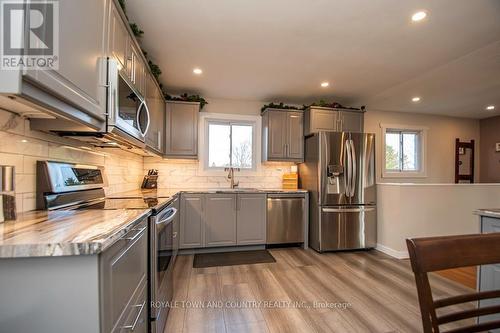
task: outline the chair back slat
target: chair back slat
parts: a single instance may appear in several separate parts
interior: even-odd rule
[[[462,267],[474,266],[500,263],[500,233],[468,235],[407,239],[407,245],[415,278],[424,331],[426,333],[440,333],[440,325],[465,319],[486,315],[500,313],[500,306],[497,305],[450,313],[438,317],[435,312],[437,308],[485,299],[500,297],[500,290],[494,290],[455,296],[434,301],[429,281],[428,273],[440,270]],[[486,329],[500,328],[500,320],[468,326],[462,329],[455,329],[448,332],[479,332]]]
[[[470,266],[491,264],[500,262],[500,233],[492,233],[490,234],[482,234],[421,238],[408,240],[416,250],[418,269],[423,272],[429,272],[453,268]]]

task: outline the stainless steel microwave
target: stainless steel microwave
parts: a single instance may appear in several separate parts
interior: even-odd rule
[[[109,58],[108,63],[108,131],[112,133],[115,127],[138,140],[144,143],[145,139],[150,123],[150,113],[145,98],[138,91],[125,75],[120,71],[117,62]]]

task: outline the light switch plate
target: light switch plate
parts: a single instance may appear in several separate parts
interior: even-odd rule
[[[500,152],[500,142],[497,142],[496,145],[496,152]]]

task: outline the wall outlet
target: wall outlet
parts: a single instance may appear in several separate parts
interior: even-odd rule
[[[500,142],[497,142],[496,145],[496,152],[500,152]]]

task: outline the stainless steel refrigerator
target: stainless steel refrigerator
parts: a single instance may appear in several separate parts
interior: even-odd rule
[[[375,135],[366,133],[332,132],[320,132],[307,137],[305,141],[305,162],[299,165],[301,187],[310,191],[310,219],[309,246],[320,252],[326,251],[373,248],[376,244],[377,225],[376,202],[375,147]]]

